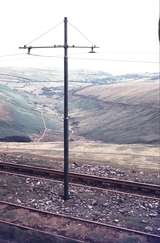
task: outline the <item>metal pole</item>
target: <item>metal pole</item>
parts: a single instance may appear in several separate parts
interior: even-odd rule
[[[69,169],[69,131],[68,127],[69,127],[68,108],[68,48],[88,48],[92,50],[88,53],[95,53],[94,50],[95,48],[99,48],[98,47],[94,45],[90,46],[79,46],[71,45],[73,46],[68,46],[67,26],[68,22],[67,17],[65,17],[64,20],[64,47],[63,45],[59,45],[41,46],[29,46],[25,45],[22,47],[18,47],[21,49],[26,49],[28,50],[28,54],[32,54],[30,53],[32,49],[43,48],[64,48],[64,200],[70,199],[69,198],[69,175],[68,177]]]
[[[69,198],[68,187],[69,181],[68,183],[68,178],[69,164],[68,166],[69,160],[69,147],[68,130],[68,48],[67,31],[67,19],[65,16],[64,21],[64,200],[70,199]]]

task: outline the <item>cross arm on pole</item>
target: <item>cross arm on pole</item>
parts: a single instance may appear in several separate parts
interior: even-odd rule
[[[77,48],[84,49],[90,49],[89,53],[95,53],[94,49],[99,48],[99,47],[95,45],[89,46],[81,46],[71,45],[73,46],[68,46],[68,48],[75,48],[79,49]]]
[[[64,48],[64,45],[57,45],[43,46],[28,46],[24,45],[24,46],[18,48],[21,49],[27,49],[28,50],[28,54],[30,54],[31,49],[40,49],[55,48]]]
[[[24,46],[19,47],[19,49],[26,49],[28,50],[28,54],[30,54],[31,49],[45,49],[49,48],[47,49],[52,48],[66,48],[66,46],[62,45],[57,45],[41,46],[28,46],[24,45]],[[99,48],[99,47],[95,45],[89,46],[81,46],[71,45],[67,45],[67,48],[74,48],[78,49],[79,48],[84,49],[82,48],[87,49],[91,49],[89,53],[95,53],[94,49]]]

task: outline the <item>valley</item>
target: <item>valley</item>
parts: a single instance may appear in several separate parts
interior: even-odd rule
[[[69,106],[70,128],[70,141],[82,140],[93,141],[100,141],[105,143],[126,144],[138,143],[151,144],[158,144],[160,140],[159,133],[159,91],[158,73],[151,74],[147,73],[143,74],[123,75],[116,76],[103,72],[92,73],[82,70],[71,72],[69,84]],[[13,69],[1,68],[0,73],[0,96],[3,101],[0,109],[2,114],[0,119],[1,127],[1,136],[16,135],[28,135],[34,141],[48,141],[53,142],[57,140],[60,141],[63,139],[63,74],[60,70],[26,69]]]
[[[157,73],[131,74],[114,76],[104,72],[91,72],[82,70],[71,72],[69,82],[69,173],[69,200],[65,201],[62,196],[64,192],[63,174],[64,166],[63,121],[63,76],[61,71],[55,70],[0,68],[0,97],[2,101],[0,107],[0,144],[1,184],[0,192],[2,200],[22,206],[53,213],[64,214],[63,219],[67,216],[77,217],[81,219],[94,221],[94,224],[103,223],[112,226],[114,235],[116,227],[142,231],[142,234],[155,234],[159,241],[159,205],[160,166],[159,161],[160,155],[159,144],[160,140],[159,111],[159,81]],[[85,176],[89,176],[103,181],[109,180],[107,187],[101,188],[94,182],[90,185],[82,184]],[[7,204],[2,206],[8,209],[1,210],[1,218],[14,217]],[[80,176],[80,184],[76,184],[71,178],[71,173]],[[53,176],[53,170],[62,173],[62,181]],[[158,188],[151,193],[149,198],[150,187]],[[20,208],[20,218],[26,220]],[[45,220],[41,221],[41,228],[44,227]],[[100,242],[98,237],[96,233],[95,242]],[[117,182],[118,188],[110,181]],[[143,190],[137,189],[140,183]],[[55,229],[59,227],[56,220]],[[35,226],[37,230],[37,217]],[[31,212],[26,217],[31,217]],[[33,218],[28,220],[33,223]],[[126,192],[124,188],[124,182],[126,186]],[[33,171],[37,173],[37,178]],[[67,232],[69,231],[67,223]]]

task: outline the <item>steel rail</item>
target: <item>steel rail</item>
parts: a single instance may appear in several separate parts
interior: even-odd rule
[[[41,234],[45,237],[47,236],[51,238],[51,239],[56,237],[57,238],[61,240],[63,240],[66,242],[83,243],[84,243],[84,241],[76,240],[75,242],[75,239],[68,237],[52,233],[42,230],[37,229],[30,226],[31,227],[27,226],[21,225],[17,223],[11,222],[5,221],[7,220],[1,220],[0,218],[0,224],[6,225],[9,226],[18,228],[22,230],[32,231],[32,233],[36,233]],[[13,239],[13,234],[12,237]],[[52,242],[54,243],[54,241]],[[21,239],[21,236],[20,237]]]
[[[0,201],[0,204],[5,205],[7,205],[7,207],[11,207],[12,209],[14,208],[18,210],[19,209],[29,210],[29,214],[31,212],[48,217],[50,216],[58,218],[63,218],[69,220],[78,222],[82,224],[90,224],[90,225],[102,227],[115,230],[122,231],[124,232],[137,234],[143,236],[150,237],[154,239],[160,239],[160,235],[149,233],[142,231],[132,229],[119,226],[111,225],[112,224],[107,224],[99,222],[97,222],[90,220],[83,219],[78,217],[70,216],[63,214],[59,214],[37,209],[26,206],[18,205],[14,203],[12,203],[5,201]],[[10,223],[14,224],[13,222]],[[23,225],[22,226],[23,228]]]
[[[72,183],[84,185],[106,189],[110,188],[113,190],[117,190],[133,193],[140,194],[148,196],[156,197],[160,198],[160,185],[151,184],[136,182],[118,179],[102,177],[94,176],[89,175],[85,174],[69,173],[69,178]],[[42,167],[33,166],[16,164],[5,162],[0,162],[0,171],[12,172],[16,174],[26,174],[24,175],[39,177],[61,181],[63,180],[64,174],[62,171],[50,169]]]
[[[137,197],[144,198],[142,199],[160,200],[160,198],[155,196],[154,197],[152,196],[143,195],[139,193],[139,194],[134,193],[134,194],[120,190],[112,189],[114,190],[110,189],[102,188],[94,186],[90,186],[82,184],[72,183],[72,185],[79,187],[83,187],[87,188],[91,190],[93,189],[100,190],[108,190],[106,191],[111,192],[118,193],[124,195],[129,195],[127,196],[133,195]],[[4,174],[8,176],[16,176],[24,178],[28,178],[28,175],[27,174],[11,172],[3,171],[0,170],[0,176],[1,174],[5,175]],[[29,178],[34,180],[38,179],[43,180],[50,182],[58,183],[61,181],[54,179],[50,179],[39,176],[38,177],[36,176],[29,175]]]

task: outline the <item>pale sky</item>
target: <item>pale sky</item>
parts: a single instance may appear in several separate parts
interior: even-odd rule
[[[101,70],[115,74],[117,73],[158,72],[158,49],[159,51],[158,34],[159,0],[0,0],[0,27],[1,35],[0,42],[0,56],[8,54],[21,53],[26,52],[17,48],[25,44],[58,23],[63,21],[64,16],[68,17],[68,21],[75,26],[88,37],[89,40],[100,47],[95,54],[89,54],[87,49],[69,50],[70,59],[69,64],[69,69],[91,69],[95,71]],[[49,50],[33,50],[32,52],[36,54],[56,56],[51,58],[30,56],[24,55],[9,57],[0,57],[0,66],[18,66],[43,68],[63,68],[63,49],[51,49]],[[63,44],[63,23],[61,25],[44,37],[36,41],[31,45],[44,45]],[[69,44],[82,45],[90,45],[90,43],[85,39],[74,29],[68,25]],[[122,63],[116,60],[122,60]],[[127,60],[130,62],[123,62]]]

